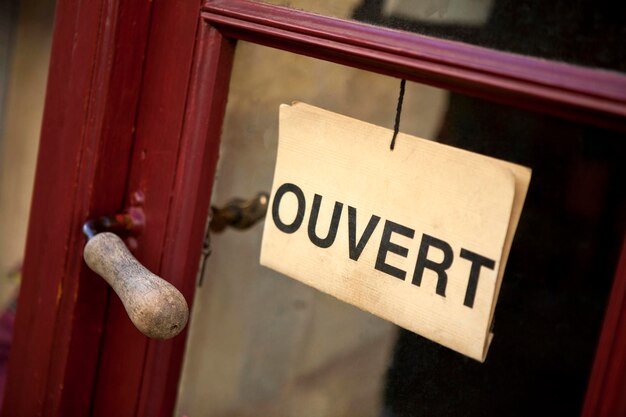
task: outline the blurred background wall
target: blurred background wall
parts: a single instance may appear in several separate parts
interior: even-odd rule
[[[21,263],[24,251],[44,102],[54,16],[54,0],[0,0],[0,409],[2,404],[8,358],[12,335]]]
[[[54,11],[54,0],[2,0],[0,8],[0,105],[0,278],[0,309],[13,294],[16,280],[5,278],[19,268],[24,249],[42,117],[51,41]]]

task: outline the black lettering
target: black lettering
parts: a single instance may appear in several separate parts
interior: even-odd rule
[[[349,255],[350,259],[357,261],[359,258],[364,248],[380,220],[379,216],[372,215],[358,243],[356,243],[356,208],[348,206],[349,243]]]
[[[321,204],[322,196],[315,194],[310,216],[308,226],[308,236],[312,243],[321,248],[328,248],[333,244],[336,237],[338,227],[341,215],[343,204],[339,202],[335,203],[328,234],[327,234],[326,238],[321,238],[317,236],[316,231],[317,221]]]
[[[390,241],[392,233],[397,233],[410,238],[414,238],[414,230],[388,220],[385,223],[381,239],[380,245],[375,265],[375,269],[388,274],[399,279],[404,280],[406,272],[386,263],[386,256],[387,252],[391,252],[406,258],[408,253],[408,249],[393,243]]]
[[[445,293],[447,282],[447,275],[446,271],[451,265],[453,261],[453,253],[452,249],[448,243],[444,241],[423,233],[412,282],[415,285],[420,286],[423,274],[426,268],[431,270],[437,273],[438,277],[436,289],[436,293],[441,296],[445,297]],[[442,251],[444,256],[442,262],[437,263],[427,258],[430,247],[434,247]]]
[[[275,224],[278,229],[285,233],[291,234],[297,231],[301,225],[304,217],[305,207],[305,198],[301,189],[293,183],[285,183],[279,187],[275,194],[272,206],[272,217]],[[287,224],[283,223],[279,216],[279,206],[283,196],[288,192],[294,193],[298,201],[298,207],[296,216],[294,220],[291,224]]]
[[[495,268],[495,261],[462,248],[459,256],[469,261],[472,263],[465,297],[464,301],[464,305],[468,307],[473,308],[481,268],[485,267],[492,270]]]

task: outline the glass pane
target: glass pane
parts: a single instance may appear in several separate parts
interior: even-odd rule
[[[485,47],[587,66],[626,72],[626,3],[588,0],[575,2],[564,0],[540,1],[498,0],[345,0],[341,1],[323,0],[268,0],[267,2],[334,17],[354,20],[370,24],[452,40],[460,41]]]
[[[262,223],[246,231],[227,230],[212,236],[212,249],[202,286],[197,290],[175,416],[428,416],[529,416],[542,409],[546,415],[577,415],[581,407],[626,220],[626,185],[619,173],[626,162],[626,136],[408,82],[400,131],[533,167],[533,179],[505,274],[494,323],[495,337],[485,364],[476,362],[259,265]],[[300,101],[386,127],[393,127],[399,86],[397,79],[242,42],[237,49],[223,134],[219,168],[212,203],[219,207],[234,197],[248,198],[271,187],[277,144],[278,105]]]
[[[9,351],[11,346],[21,265],[25,243],[43,108],[51,42],[54,13],[54,0],[7,0],[0,2],[0,411],[5,385]]]

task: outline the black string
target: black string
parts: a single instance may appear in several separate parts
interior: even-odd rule
[[[205,269],[212,251],[211,244],[210,227],[210,223],[213,215],[212,212],[212,208],[209,208],[209,214],[207,217],[207,221],[205,234],[203,242],[202,251],[202,258],[199,277],[198,282],[198,287],[202,286],[205,273]]]
[[[405,90],[406,80],[402,78],[400,85],[400,90],[397,105],[395,121],[394,126],[394,130],[392,140],[390,146],[390,150],[393,150],[395,146],[395,142],[399,131],[400,119],[402,109],[403,101]]]

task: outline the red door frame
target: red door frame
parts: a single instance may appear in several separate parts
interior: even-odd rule
[[[82,264],[83,238],[79,229],[86,218],[121,210],[138,190],[144,192],[147,227],[140,239],[136,256],[151,269],[175,284],[191,303],[220,137],[236,38],[246,40],[496,101],[626,132],[626,76],[509,54],[477,47],[330,18],[245,0],[213,0],[204,5],[188,0],[141,2],[126,0],[99,0],[88,2],[58,0],[50,72],[20,298],[3,416],[172,415],[184,350],[185,334],[167,342],[148,340],[133,329],[115,295]],[[626,245],[620,258],[583,411],[584,416],[626,415],[626,403],[620,391],[626,381]]]

